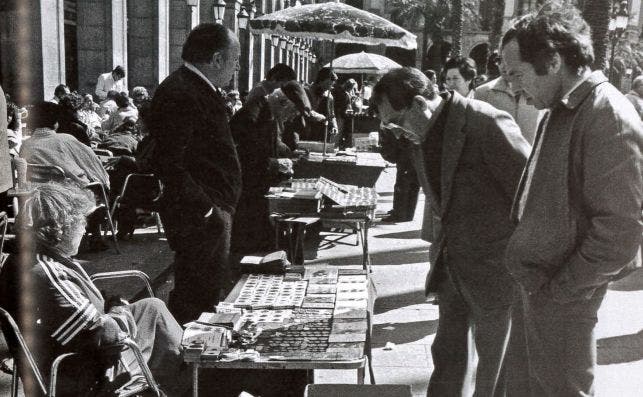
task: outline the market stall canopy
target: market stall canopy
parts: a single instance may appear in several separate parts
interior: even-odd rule
[[[342,3],[330,2],[329,3],[311,4],[286,8],[251,20],[250,25],[252,33],[260,34],[284,35],[293,37],[332,40],[341,43],[355,43],[373,45],[381,44],[400,47],[406,49],[413,49],[417,47],[415,35],[393,23],[379,16]]]
[[[371,53],[367,53],[363,52],[344,55],[337,58],[332,61],[332,66],[330,62],[324,67],[332,67],[335,72],[338,73],[380,74],[385,73],[392,69],[401,68],[402,66],[396,62],[384,56]]]

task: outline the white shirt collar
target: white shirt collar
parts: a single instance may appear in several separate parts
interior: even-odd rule
[[[192,64],[188,62],[184,62],[185,67],[196,74],[200,77],[212,88],[215,93],[219,94],[219,90],[212,83],[198,68]]]

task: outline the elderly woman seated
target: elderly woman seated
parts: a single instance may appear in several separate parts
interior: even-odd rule
[[[169,312],[163,302],[154,298],[146,298],[131,304],[121,300],[113,307],[106,306],[103,298],[82,267],[70,258],[76,254],[85,229],[85,217],[95,204],[92,197],[78,187],[56,184],[42,184],[34,187],[33,196],[27,200],[18,217],[20,254],[10,255],[0,274],[0,303],[17,321],[42,373],[48,375],[52,360],[63,352],[88,352],[80,366],[80,371],[64,372],[59,380],[62,390],[57,395],[101,395],[97,389],[131,387],[142,380],[141,371],[129,350],[118,350],[110,355],[104,354],[104,347],[115,344],[129,336],[139,345],[156,379],[168,395],[181,395],[189,382],[189,373],[183,373],[181,344],[182,329]],[[111,379],[105,379],[107,365],[117,364],[117,375]],[[26,396],[37,395],[33,382],[23,382]]]
[[[120,126],[124,122],[126,118],[131,118],[135,123],[138,118],[138,110],[130,101],[129,97],[126,94],[122,93],[113,98],[117,106],[116,111],[112,112],[107,119],[102,124],[102,128],[103,132],[108,133],[112,132],[116,128]]]

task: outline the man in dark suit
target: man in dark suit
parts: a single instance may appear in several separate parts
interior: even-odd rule
[[[218,301],[220,291],[229,285],[229,270],[228,261],[233,214],[241,191],[241,173],[238,157],[228,124],[224,99],[219,88],[227,85],[239,67],[239,44],[235,35],[221,24],[201,24],[191,31],[183,47],[182,56],[185,64],[165,79],[157,89],[153,99],[150,120],[150,131],[156,142],[154,154],[156,172],[164,185],[160,211],[169,244],[175,252],[174,272],[175,284],[169,300],[170,310],[180,323],[196,319],[201,312],[210,311]]]
[[[527,345],[532,396],[593,396],[593,375],[596,364],[596,343],[594,333],[598,310],[606,293],[608,282],[641,265],[641,210],[643,198],[643,182],[641,171],[643,128],[638,114],[630,103],[607,79],[600,71],[590,71],[594,58],[590,28],[573,5],[556,6],[546,5],[536,14],[526,16],[515,25],[515,37],[504,46],[502,54],[509,75],[536,108],[549,110],[541,122],[536,135],[533,151],[520,184],[512,211],[512,217],[518,224],[508,243],[505,262],[511,274],[520,283]]]
[[[389,128],[401,139],[409,140],[416,170],[427,199],[422,237],[431,243],[429,258],[431,267],[426,284],[427,295],[437,293],[439,301],[439,325],[432,347],[434,366],[428,389],[428,396],[467,396],[470,388],[468,375],[473,360],[468,333],[472,326],[479,361],[475,378],[475,396],[496,396],[504,393],[503,361],[510,330],[510,312],[514,294],[514,283],[501,261],[507,240],[514,229],[509,217],[512,200],[530,148],[513,119],[508,114],[480,101],[466,99],[454,92],[436,93],[433,85],[423,73],[413,68],[400,68],[387,73],[374,88],[373,99],[385,128]]]

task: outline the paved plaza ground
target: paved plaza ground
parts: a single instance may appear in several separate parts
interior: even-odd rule
[[[414,222],[394,224],[375,223],[369,238],[373,265],[373,276],[378,292],[375,308],[373,338],[373,366],[377,383],[410,384],[415,396],[424,396],[432,369],[431,346],[437,328],[438,314],[437,306],[425,302],[423,290],[425,277],[428,270],[428,244],[418,239],[423,199],[421,195]],[[639,271],[612,285],[600,310],[597,329],[599,366],[596,375],[596,395],[603,397],[631,397],[643,395],[643,272]],[[171,285],[171,278],[163,277],[172,261],[172,254],[162,236],[153,227],[137,231],[133,241],[121,242],[122,253],[118,256],[113,249],[98,255],[84,255],[89,273],[105,270],[140,269],[155,277],[158,297],[166,298]],[[355,243],[355,236],[351,236],[338,243],[329,245],[319,250],[313,262],[335,264],[361,264],[361,247],[346,244]],[[391,208],[395,168],[387,168],[376,185],[380,198],[377,212],[386,212]],[[316,383],[355,383],[355,371],[326,370],[315,372]],[[8,395],[10,376],[0,373],[0,396]],[[394,344],[390,350],[384,348],[388,341]]]

